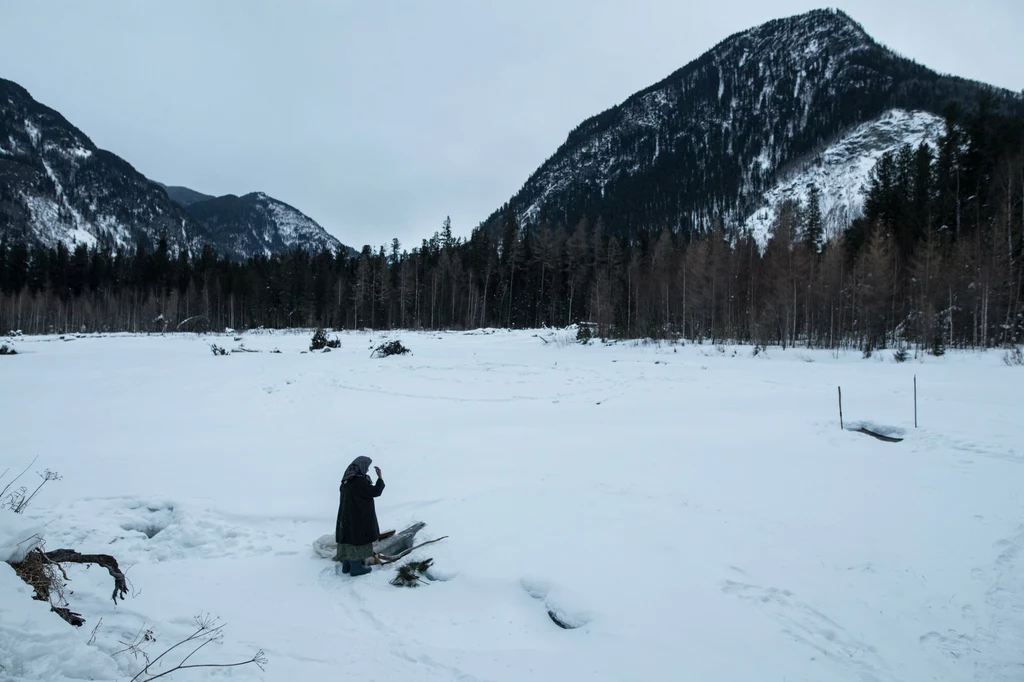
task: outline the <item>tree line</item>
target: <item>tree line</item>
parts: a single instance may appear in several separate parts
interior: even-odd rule
[[[398,240],[351,258],[345,253],[295,251],[234,261],[205,246],[200,253],[175,252],[164,239],[154,248],[41,247],[0,234],[0,329],[35,333],[111,331],[147,332],[299,327],[464,329],[478,327],[526,328],[587,323],[605,337],[665,337],[792,346],[879,348],[903,346],[981,348],[1024,341],[1024,121],[1001,114],[984,100],[971,110],[947,109],[945,130],[936,147],[924,144],[883,155],[869,176],[864,215],[838,234],[825,234],[816,187],[805,205],[789,202],[777,208],[772,234],[765,245],[718,219],[703,233],[643,230],[628,236],[601,220],[521,225],[508,206],[465,239],[453,237],[450,220],[416,248],[404,249]]]

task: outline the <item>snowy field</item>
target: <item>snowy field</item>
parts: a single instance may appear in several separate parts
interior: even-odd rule
[[[340,351],[306,354],[310,334],[245,334],[244,347],[265,352],[213,357],[208,344],[239,347],[231,337],[18,338],[18,356],[0,358],[0,469],[54,469],[64,477],[45,486],[19,523],[45,527],[46,547],[114,554],[128,570],[134,593],[115,608],[106,571],[75,566],[69,572],[72,605],[88,622],[76,630],[49,612],[5,564],[0,563],[0,680],[131,679],[141,662],[120,651],[142,628],[154,628],[154,655],[186,635],[195,614],[211,613],[227,624],[224,643],[203,649],[192,662],[231,662],[265,650],[268,666],[175,673],[167,679],[499,681],[553,680],[836,681],[1024,681],[1024,369],[1004,366],[998,354],[954,354],[896,365],[888,352],[866,361],[856,353],[772,349],[753,358],[750,348],[624,344],[582,346],[560,342],[567,333],[501,332],[397,335],[415,355],[376,360],[368,352],[384,335],[344,333]],[[425,521],[424,538],[451,536],[413,555],[435,559],[434,583],[415,589],[392,587],[393,567],[353,580],[311,550],[315,538],[333,531],[341,472],[356,455],[370,455],[388,483],[377,507],[382,529]],[[842,385],[846,425],[868,422],[905,440],[893,444],[839,427],[836,395]],[[913,425],[913,375],[917,374],[920,429]],[[575,628],[560,629],[548,611]]]

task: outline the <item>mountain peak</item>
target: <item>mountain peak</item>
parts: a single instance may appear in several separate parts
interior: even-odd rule
[[[796,39],[808,33],[825,33],[837,38],[846,37],[855,38],[871,44],[875,42],[866,32],[860,23],[856,21],[848,14],[836,8],[810,10],[804,13],[772,20],[733,35],[722,42],[726,42],[738,36],[768,33],[788,32]]]
[[[781,63],[788,58],[798,63],[827,61],[831,67],[827,72],[830,77],[839,71],[840,62],[861,51],[875,50],[888,53],[852,17],[838,9],[818,9],[806,13],[773,20],[726,38],[704,56],[716,62],[737,60],[741,66],[748,60],[755,59],[760,65]],[[700,59],[688,66],[701,63]]]
[[[304,248],[316,251],[324,249],[335,251],[342,247],[341,243],[314,220],[295,208],[262,192],[252,192],[239,197],[231,194],[192,203],[187,206],[189,214],[219,239],[229,244],[233,251],[250,255],[261,254],[268,255],[297,248]]]
[[[852,17],[834,8],[778,19],[733,35],[667,77],[575,127],[556,152],[535,171],[507,205],[523,223],[556,222],[570,229],[585,217],[591,226],[600,219],[612,231],[627,235],[666,228],[686,232],[707,230],[716,223],[739,231],[754,211],[763,210],[765,198],[786,170],[805,162],[856,127],[877,121],[894,111],[940,114],[950,102],[971,103],[986,86],[938,74],[879,45]],[[1002,92],[1003,102],[1017,101],[1011,93]]]

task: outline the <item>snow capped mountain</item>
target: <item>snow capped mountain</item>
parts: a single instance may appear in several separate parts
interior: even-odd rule
[[[57,112],[35,101],[26,90],[13,82],[0,79],[0,234],[54,246],[59,242],[111,249],[119,247],[134,248],[139,242],[152,250],[163,234],[173,247],[197,250],[207,243],[230,257],[242,259],[257,254],[269,255],[296,248],[336,250],[341,244],[317,223],[294,208],[261,193],[215,198],[181,187],[167,187],[146,178],[120,157],[96,147],[90,139]]]
[[[764,226],[751,216],[761,216],[773,200],[795,192],[783,186],[787,181],[801,182],[792,169],[812,166],[820,153],[827,177],[834,220],[857,212],[859,199],[844,207],[846,191],[882,151],[906,142],[934,136],[934,118],[953,100],[970,106],[985,85],[940,75],[879,45],[855,21],[840,11],[822,10],[774,21],[730,37],[668,77],[576,127],[563,144],[529,179],[508,205],[522,223],[546,221],[572,228],[582,219],[602,222],[608,231],[628,235],[654,230],[703,231],[719,220],[731,231]],[[1007,91],[995,92],[1003,106],[1021,109],[1021,97]],[[898,115],[892,111],[921,112],[934,116],[927,125],[921,115]],[[845,172],[861,174],[843,179],[834,176]]]
[[[315,221],[293,207],[260,192],[240,196],[230,195],[191,202],[186,205],[187,212],[210,233],[217,235],[219,240],[231,250],[240,253],[270,255],[299,247],[314,250],[326,249],[334,251],[342,247],[341,243]]]
[[[190,244],[207,238],[201,228],[170,200],[162,188],[144,177],[122,159],[95,146],[90,139],[55,111],[38,103],[22,87],[0,78],[0,228],[11,234],[37,240],[50,246],[60,243],[130,247],[140,241],[151,246],[162,232],[177,244]]]
[[[857,126],[824,148],[821,152],[808,155],[780,172],[778,182],[763,194],[762,206],[746,219],[743,226],[763,246],[769,237],[776,207],[788,200],[806,205],[811,187],[817,187],[826,236],[835,234],[863,213],[864,197],[861,190],[867,183],[870,171],[884,152],[895,152],[906,143],[916,147],[923,142],[935,147],[945,125],[941,117],[923,111],[911,112],[895,109],[887,112],[877,120]]]

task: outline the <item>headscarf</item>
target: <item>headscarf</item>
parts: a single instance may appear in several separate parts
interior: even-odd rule
[[[346,469],[342,479],[343,484],[354,478],[361,476],[365,477],[369,480],[368,470],[373,460],[366,456],[359,456],[353,460],[351,464]]]

